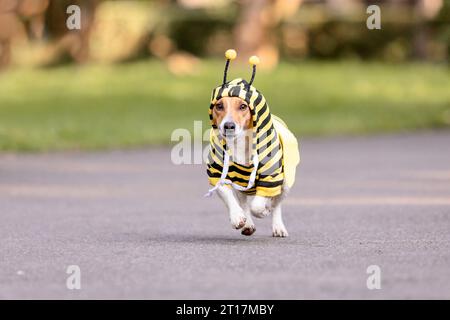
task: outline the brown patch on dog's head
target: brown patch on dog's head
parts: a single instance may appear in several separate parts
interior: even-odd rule
[[[217,101],[213,108],[213,123],[218,127],[222,134],[226,135],[226,132],[234,131],[234,134],[239,134],[243,131],[250,129],[253,127],[252,115],[249,107],[247,102],[238,97],[223,97]]]

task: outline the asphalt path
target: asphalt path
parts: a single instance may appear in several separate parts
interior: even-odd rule
[[[96,152],[72,152],[37,154],[0,154],[0,298],[129,299],[345,299],[450,298],[450,131],[368,137],[312,138],[301,140],[302,161],[298,171],[296,184],[284,204],[284,218],[290,237],[272,238],[270,219],[256,220],[256,234],[247,238],[231,228],[225,208],[217,196],[202,198],[208,187],[204,165],[172,165],[169,149]],[[71,265],[79,266],[81,273],[81,290],[69,290],[66,285],[67,269]],[[380,267],[381,289],[368,290],[366,269],[372,265]]]

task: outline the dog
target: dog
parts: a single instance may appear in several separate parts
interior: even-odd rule
[[[272,198],[255,195],[251,198],[244,193],[224,185],[218,187],[217,191],[219,196],[225,204],[229,211],[229,215],[232,227],[236,229],[242,229],[241,234],[248,236],[252,235],[256,230],[252,215],[257,218],[264,218],[272,213],[272,233],[274,237],[288,237],[288,232],[282,218],[281,202],[289,190],[287,186],[283,185],[281,194]],[[216,104],[213,111],[213,120],[219,129],[220,134],[225,140],[230,149],[236,163],[244,165],[249,165],[251,152],[248,147],[251,145],[248,141],[248,133],[252,128],[252,120],[248,105],[245,101],[237,97],[222,97]]]
[[[281,203],[291,188],[295,179],[295,169],[300,161],[297,140],[281,119],[270,113],[269,107],[264,97],[252,84],[255,78],[256,66],[259,62],[259,58],[252,56],[249,61],[253,66],[252,78],[249,82],[239,78],[230,81],[226,81],[229,62],[236,57],[236,52],[230,48],[225,54],[227,61],[225,68],[223,82],[213,90],[209,111],[209,116],[212,127],[210,134],[210,151],[208,157],[208,172],[209,182],[213,186],[207,193],[207,197],[216,191],[228,209],[232,228],[241,229],[242,235],[251,236],[256,230],[255,224],[252,217],[263,218],[272,214],[272,236],[277,237],[288,237],[288,232],[282,218]]]

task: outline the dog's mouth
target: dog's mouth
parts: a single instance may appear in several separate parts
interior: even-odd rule
[[[236,135],[236,130],[234,129],[225,129],[223,130],[222,131],[222,135],[225,137],[230,138],[234,138]]]

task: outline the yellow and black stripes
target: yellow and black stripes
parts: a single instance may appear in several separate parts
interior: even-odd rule
[[[223,97],[238,97],[244,100],[248,103],[252,116],[253,125],[252,140],[252,150],[257,153],[259,162],[254,186],[244,192],[250,194],[272,197],[280,194],[284,179],[283,164],[283,152],[279,137],[273,125],[270,110],[263,95],[258,90],[242,79],[239,78],[223,84],[213,90],[209,112],[209,116],[213,127],[210,138],[211,146],[210,152],[208,158],[207,171],[210,183],[214,185],[220,180],[223,168],[224,151],[228,149],[224,140],[219,137],[218,131],[212,120],[212,110],[217,101]],[[248,166],[241,165],[230,161],[228,172],[226,179],[241,186],[245,187],[249,184],[250,175],[253,170],[253,163]]]

